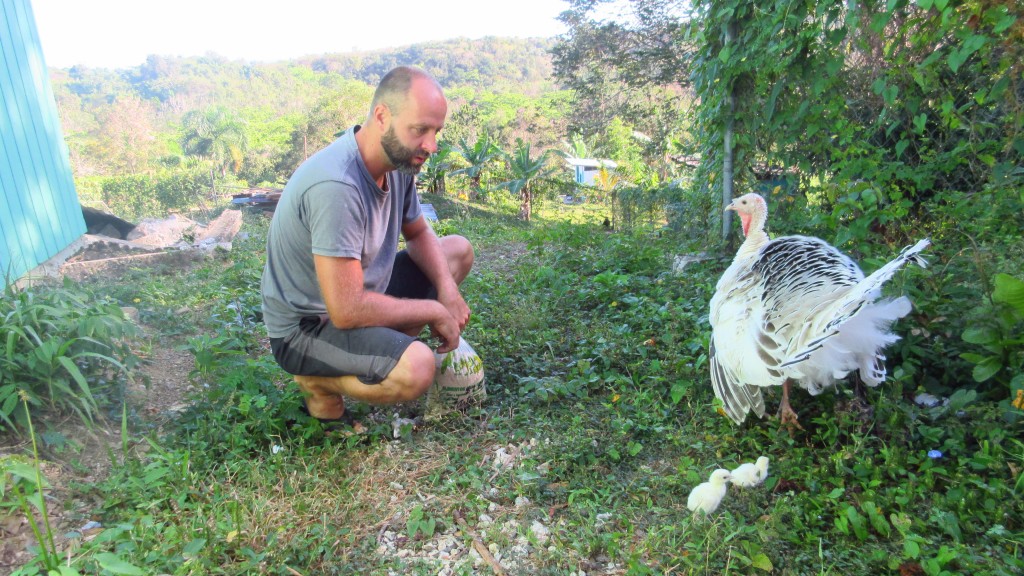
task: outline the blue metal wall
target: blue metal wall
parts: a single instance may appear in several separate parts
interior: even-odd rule
[[[0,5],[0,279],[12,282],[59,252],[85,233],[86,227],[73,181],[67,148],[64,142],[49,77],[29,0],[1,0]]]

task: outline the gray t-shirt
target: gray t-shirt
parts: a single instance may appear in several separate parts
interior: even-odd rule
[[[327,313],[315,271],[313,255],[358,258],[362,263],[365,289],[381,293],[387,288],[391,275],[402,225],[422,216],[413,177],[396,171],[387,174],[387,193],[379,187],[369,173],[359,153],[355,138],[356,126],[303,162],[288,181],[279,200],[268,234],[267,259],[262,278],[262,305],[265,324],[270,338],[284,337],[297,328],[302,317],[323,315]]]

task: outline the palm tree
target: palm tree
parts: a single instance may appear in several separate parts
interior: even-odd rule
[[[246,137],[244,125],[230,110],[222,106],[216,106],[201,110],[192,110],[182,118],[183,128],[181,146],[186,156],[192,156],[211,161],[220,171],[223,177],[229,168],[235,173],[240,169],[246,146]]]
[[[490,142],[489,134],[483,133],[474,144],[470,145],[465,138],[460,138],[459,145],[455,150],[470,166],[454,171],[452,175],[464,174],[471,179],[470,199],[476,199],[481,191],[481,182],[484,168],[489,161],[502,153],[498,147]]]
[[[532,195],[531,184],[536,181],[550,176],[557,168],[546,166],[550,150],[546,151],[536,158],[531,158],[530,149],[530,144],[518,138],[516,148],[512,154],[505,154],[509,169],[514,178],[498,185],[498,188],[507,188],[511,194],[521,196],[520,218],[530,222],[532,209]]]

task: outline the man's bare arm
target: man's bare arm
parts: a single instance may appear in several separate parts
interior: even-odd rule
[[[437,290],[439,300],[458,323],[460,330],[464,328],[469,319],[470,311],[462,296],[446,256],[438,239],[423,216],[418,219],[405,225],[402,230],[410,257],[424,273]]]
[[[431,300],[398,299],[364,289],[362,267],[358,259],[314,255],[315,268],[329,318],[334,326],[340,329],[348,329],[373,326],[383,326],[406,332],[415,331],[427,325],[443,340],[442,348],[458,346],[459,325],[442,303]]]

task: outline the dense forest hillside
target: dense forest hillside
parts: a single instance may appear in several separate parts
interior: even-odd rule
[[[453,116],[461,104],[477,100],[506,102],[518,109],[523,98],[533,99],[554,93],[550,49],[555,40],[487,38],[477,40],[457,39],[369,52],[326,54],[289,61],[260,63],[231,60],[212,54],[200,57],[166,57],[152,54],[138,67],[115,70],[77,66],[67,69],[51,69],[51,78],[76,177],[141,174],[184,165],[191,158],[215,159],[225,170],[255,183],[275,180],[344,127],[361,119],[373,87],[384,72],[398,64],[414,64],[431,72],[452,95]]]
[[[534,39],[528,40],[488,37],[479,40],[461,39],[419,44],[391,50],[327,55],[314,58],[299,59],[298,63],[319,72],[331,72],[346,78],[353,78],[375,86],[383,74],[397,65],[414,62],[430,72],[444,86],[467,86],[499,92],[518,92],[534,95],[549,89],[552,70],[550,50],[555,41],[551,39]]]

